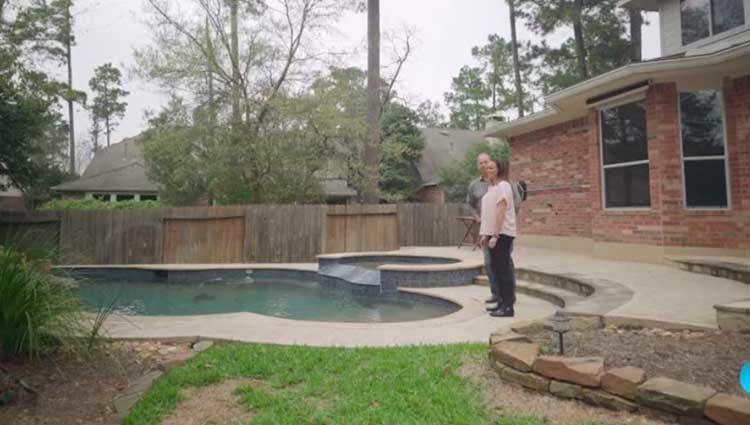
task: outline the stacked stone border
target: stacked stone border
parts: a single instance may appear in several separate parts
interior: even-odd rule
[[[643,414],[673,423],[690,424],[750,425],[750,399],[718,392],[710,388],[698,386],[662,377],[647,377],[645,370],[629,366],[605,370],[605,359],[601,357],[566,357],[541,355],[539,345],[532,343],[529,337],[513,330],[494,332],[490,337],[489,359],[493,368],[504,381],[521,386],[529,390],[550,394],[562,399],[578,400],[588,404],[612,410]],[[541,321],[524,325],[524,329],[539,328],[545,326]]]
[[[667,259],[677,264],[679,268],[686,271],[734,280],[746,284],[750,284],[750,266],[735,262],[724,260],[720,258],[713,259],[709,258],[670,257],[669,257]]]

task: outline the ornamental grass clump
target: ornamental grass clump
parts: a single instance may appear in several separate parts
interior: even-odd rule
[[[44,262],[32,261],[14,250],[0,247],[0,345],[4,354],[36,356],[46,352],[53,348],[68,344],[82,334],[84,319],[83,310],[72,286],[61,281],[48,272]]]

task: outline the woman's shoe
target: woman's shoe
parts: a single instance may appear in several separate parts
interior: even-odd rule
[[[490,312],[490,316],[495,317],[514,317],[514,310],[512,306],[510,307],[502,306],[497,309]]]
[[[498,302],[498,298],[497,297],[493,295],[485,300],[485,303],[494,303]]]

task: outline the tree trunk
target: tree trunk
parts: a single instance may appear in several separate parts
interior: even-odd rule
[[[242,119],[241,106],[240,84],[239,45],[238,12],[238,0],[230,0],[231,41],[232,82],[231,86],[232,106],[232,119],[235,124],[240,123]]]
[[[587,63],[585,44],[584,40],[582,20],[581,18],[583,11],[583,0],[575,0],[574,3],[573,24],[577,61],[579,75],[582,81],[589,78]]]
[[[76,154],[75,133],[74,118],[73,95],[72,56],[71,48],[72,40],[72,26],[70,9],[72,5],[70,1],[68,1],[65,7],[65,20],[66,18],[65,29],[66,57],[68,77],[68,103],[69,125],[69,151],[70,159],[69,170],[70,174],[75,175],[76,173]]]
[[[524,105],[523,101],[524,97],[520,71],[520,64],[518,54],[518,47],[516,27],[515,0],[507,0],[509,8],[511,31],[511,40],[513,64],[516,95],[516,101],[519,118],[524,116]]]
[[[208,92],[207,107],[207,111],[209,115],[209,122],[212,127],[216,122],[216,116],[214,106],[214,96],[213,73],[213,59],[214,61],[213,45],[210,30],[209,16],[207,16],[205,20],[205,31],[207,51],[210,57],[206,64],[207,68],[207,88]]]
[[[105,114],[105,128],[107,140],[107,147],[110,147],[110,132],[111,134],[110,125],[110,111],[109,109],[110,101],[106,83],[104,85]]]
[[[631,59],[633,63],[642,61],[642,35],[643,17],[640,10],[632,9],[628,9],[630,25],[631,45]]]
[[[365,158],[365,175],[366,179],[363,196],[365,203],[374,204],[379,203],[379,173],[381,141],[381,101],[380,90],[381,86],[380,75],[380,23],[379,0],[368,0],[368,110],[367,119],[369,134],[368,143],[365,144],[364,154]]]

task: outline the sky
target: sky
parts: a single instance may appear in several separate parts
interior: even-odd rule
[[[465,64],[473,64],[471,48],[485,43],[488,35],[495,33],[510,40],[508,9],[505,0],[381,0],[381,29],[385,31],[406,26],[414,30],[418,43],[413,55],[405,65],[397,89],[400,95],[414,105],[424,100],[443,101],[443,94],[450,89],[451,80]],[[133,50],[150,43],[149,29],[142,21],[144,6],[142,0],[78,0],[74,11],[76,44],[73,49],[74,88],[88,90],[88,83],[96,67],[110,62],[124,72],[124,88],[129,91],[127,113],[112,136],[113,143],[138,134],[145,129],[144,111],[159,110],[167,97],[154,86],[127,72],[134,67]],[[329,41],[338,48],[360,48],[360,53],[347,59],[347,64],[366,69],[366,14],[347,14],[337,24],[338,34]],[[658,19],[651,13],[646,18],[651,23],[644,28],[643,45],[644,58],[659,57]],[[85,140],[90,121],[87,112],[76,106],[76,140]],[[520,21],[518,25],[519,41],[531,40],[535,37]],[[561,39],[568,36],[562,33],[555,35]],[[387,58],[384,51],[382,60],[385,64]]]

